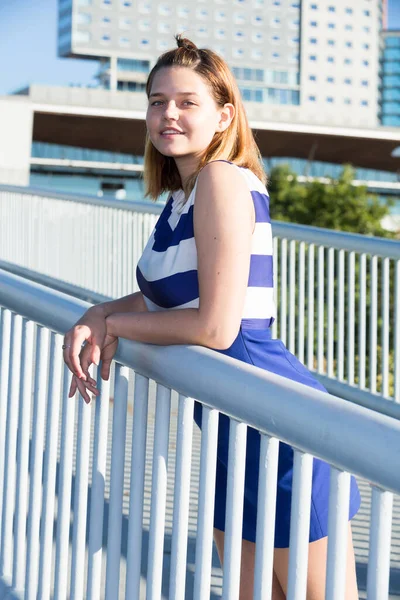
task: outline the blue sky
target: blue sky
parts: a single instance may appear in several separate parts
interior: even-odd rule
[[[10,93],[31,83],[37,83],[53,85],[85,84],[94,83],[93,78],[97,70],[97,65],[96,61],[57,58],[57,0],[0,0],[0,95]],[[400,29],[400,0],[389,0],[389,29]]]

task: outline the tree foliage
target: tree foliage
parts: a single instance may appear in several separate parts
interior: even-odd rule
[[[328,182],[324,183],[316,180],[305,183],[298,182],[296,173],[292,171],[288,165],[282,165],[273,168],[270,174],[268,187],[271,198],[271,217],[276,220],[316,226],[326,228],[384,237],[393,237],[393,234],[382,228],[381,221],[389,213],[389,209],[393,204],[393,200],[382,201],[376,195],[369,193],[366,186],[356,186],[351,183],[355,178],[355,171],[351,165],[344,165],[342,172],[338,179],[328,178]]]

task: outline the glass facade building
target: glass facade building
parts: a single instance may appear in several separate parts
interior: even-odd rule
[[[400,30],[392,30],[383,32],[383,43],[381,65],[381,91],[380,114],[380,120],[383,125],[390,126],[400,127]]]

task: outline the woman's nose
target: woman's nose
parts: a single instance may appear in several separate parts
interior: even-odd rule
[[[177,120],[179,116],[178,110],[176,104],[173,102],[169,102],[169,103],[165,105],[164,116],[167,119],[173,119]]]

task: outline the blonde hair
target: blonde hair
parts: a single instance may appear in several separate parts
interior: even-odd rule
[[[265,184],[267,179],[264,169],[261,156],[248,123],[240,92],[234,77],[225,61],[214,52],[208,49],[199,49],[194,43],[187,39],[176,35],[177,48],[166,52],[161,55],[149,75],[146,86],[146,93],[149,98],[156,73],[161,69],[167,67],[183,67],[191,69],[203,77],[210,87],[213,98],[219,107],[223,107],[227,103],[231,103],[235,108],[235,114],[229,127],[224,132],[216,132],[212,140],[204,154],[196,170],[189,179],[186,192],[190,193],[193,188],[198,173],[208,162],[219,159],[224,159],[232,162],[236,165],[249,168]],[[173,158],[163,155],[155,148],[147,133],[144,158],[144,171],[145,195],[149,196],[155,200],[164,192],[172,192],[182,188],[181,178]]]

